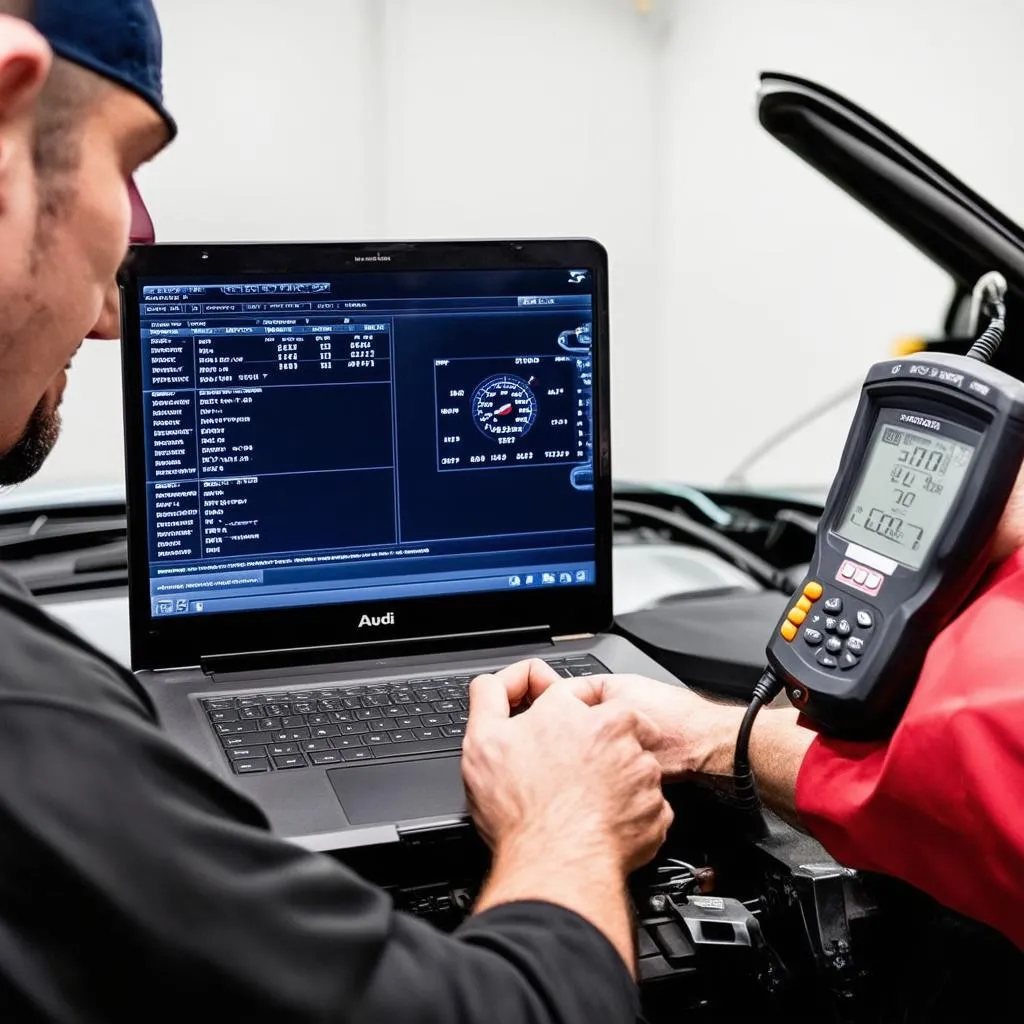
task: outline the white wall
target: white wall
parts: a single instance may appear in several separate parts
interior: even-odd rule
[[[585,234],[605,241],[612,259],[614,454],[616,475],[717,481],[757,440],[807,406],[817,393],[855,378],[901,334],[934,328],[949,291],[943,274],[760,130],[752,108],[758,70],[769,68],[803,74],[843,91],[909,136],[1011,214],[1024,213],[1024,132],[1013,132],[1024,5],[990,0],[647,0],[291,0],[157,0],[164,26],[167,100],[181,122],[181,138],[139,178],[162,240],[302,239]],[[116,347],[90,344],[79,358],[65,412],[67,430],[40,483],[122,473]],[[810,458],[787,444],[757,470],[753,479],[790,483],[827,480],[852,406],[823,421],[817,450]]]
[[[814,397],[857,377],[901,335],[936,330],[949,295],[949,280],[899,237],[765,133],[757,123],[753,100],[760,70],[777,70],[808,77],[834,88],[893,126],[1013,217],[1024,216],[1024,120],[1020,110],[1024,5],[998,0],[683,0],[675,5],[664,87],[670,99],[671,152],[664,196],[668,255],[676,295],[663,306],[664,378],[675,382],[662,426],[667,439],[655,472],[713,481],[769,431],[813,404]],[[816,437],[807,431],[781,448],[750,477],[757,481],[804,482],[829,478],[854,408],[851,400],[819,423],[821,452],[807,456],[802,446]],[[733,376],[727,402],[720,374],[724,368]]]

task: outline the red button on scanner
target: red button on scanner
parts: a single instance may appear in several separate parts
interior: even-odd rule
[[[883,585],[885,577],[880,573],[850,560],[844,560],[836,574],[835,579],[851,588],[872,596],[878,595]]]

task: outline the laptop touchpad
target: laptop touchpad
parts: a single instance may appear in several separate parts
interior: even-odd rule
[[[459,816],[467,813],[465,793],[461,775],[461,759],[458,755],[383,764],[354,764],[349,768],[329,770],[327,774],[349,822],[354,825],[385,823],[446,815]]]

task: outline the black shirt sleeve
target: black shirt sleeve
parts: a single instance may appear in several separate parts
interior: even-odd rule
[[[275,838],[253,804],[179,751],[155,726],[124,712],[105,714],[64,700],[20,698],[0,702],[0,1019],[16,1019],[3,1009],[32,1007],[37,1019],[82,1024],[164,1019],[293,1022],[557,1024],[634,1022],[639,1011],[634,986],[613,948],[596,929],[570,911],[547,904],[512,903],[480,914],[451,937],[393,909],[385,893],[364,882],[336,861]]]

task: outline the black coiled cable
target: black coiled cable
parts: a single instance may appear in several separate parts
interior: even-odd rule
[[[1002,342],[1005,326],[1007,283],[1005,277],[998,271],[990,271],[982,276],[975,285],[972,295],[971,332],[976,331],[980,312],[984,309],[991,317],[989,325],[968,351],[967,357],[986,363],[990,362]]]
[[[991,321],[986,329],[973,344],[968,352],[966,357],[989,363],[1001,344],[1005,328],[1005,305],[1001,302],[997,302]]]

